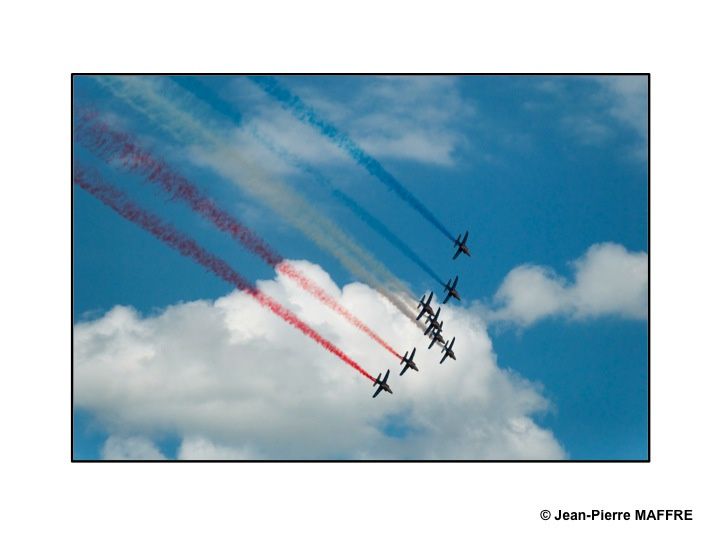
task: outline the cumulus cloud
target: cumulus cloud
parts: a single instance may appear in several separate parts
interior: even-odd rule
[[[490,312],[488,319],[498,321],[510,321],[524,327],[546,317],[563,315],[574,318],[584,318],[614,315],[635,319],[647,318],[648,298],[648,258],[646,252],[629,252],[622,246],[611,242],[592,245],[583,256],[571,263],[574,273],[574,280],[570,283],[551,269],[534,265],[522,265],[510,271],[495,294],[494,301],[496,308]]]
[[[178,451],[177,459],[182,460],[248,460],[257,459],[261,456],[254,455],[251,451],[241,447],[230,447],[218,445],[205,438],[196,436],[184,438]]]
[[[166,458],[154,444],[151,440],[143,437],[135,436],[125,437],[113,435],[107,438],[101,450],[101,455],[103,459],[112,460],[164,460]]]
[[[448,336],[455,335],[457,360],[439,364],[440,349],[427,350],[427,339],[374,290],[355,282],[339,288],[320,267],[302,261],[295,263],[402,351],[417,346],[416,360],[421,371],[398,377],[399,363],[375,343],[283,277],[257,283],[261,289],[289,307],[374,374],[389,368],[394,394],[371,399],[371,382],[239,291],[215,300],[182,303],[145,318],[130,308],[117,306],[98,319],[74,325],[74,398],[76,406],[90,412],[111,435],[102,455],[139,455],[130,449],[142,446],[148,456],[154,456],[151,441],[169,435],[181,439],[178,459],[496,459],[565,458],[565,453],[553,434],[534,421],[550,407],[539,386],[498,366],[484,323],[473,311],[448,306],[443,309]],[[129,445],[126,433],[142,438]]]

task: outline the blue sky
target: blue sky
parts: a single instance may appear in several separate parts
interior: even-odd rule
[[[319,170],[408,243],[444,278],[460,274],[459,287],[466,305],[494,309],[496,293],[511,269],[528,264],[549,268],[560,282],[573,282],[573,262],[595,244],[611,242],[632,253],[648,252],[646,93],[645,79],[581,77],[480,77],[399,79],[363,77],[285,77],[278,79],[370,152],[455,234],[469,228],[473,257],[452,261],[452,247],[440,233],[388,189],[319,136],[310,140],[305,128],[251,82],[241,77],[214,77],[201,80],[219,98],[207,108],[195,107],[192,113],[220,133],[229,133],[250,122]],[[531,382],[552,405],[532,417],[534,422],[551,432],[571,459],[646,459],[647,453],[647,319],[611,313],[577,317],[557,313],[526,326],[506,322],[490,323],[488,329],[499,367]],[[169,306],[227,295],[230,287],[74,188],[74,321],[95,321],[117,305],[131,306],[144,316],[158,315]],[[308,260],[322,267],[341,286],[357,279],[279,216],[195,158],[197,149],[171,135],[162,125],[115,96],[91,77],[74,78],[74,107],[98,110],[182,172],[251,227],[289,259]],[[252,280],[273,278],[272,270],[153,187],[104,164],[84,148],[76,144],[74,160],[99,169],[104,177],[223,257]],[[419,294],[430,288],[440,292],[430,277],[350,212],[306,174],[255,153],[256,160],[309,199]],[[75,409],[74,457],[98,458],[110,433],[106,411],[99,415],[91,407]],[[165,426],[150,437],[164,455],[174,457],[182,435]],[[381,428],[402,439],[409,428],[388,414]],[[461,360],[452,369],[463,370]]]

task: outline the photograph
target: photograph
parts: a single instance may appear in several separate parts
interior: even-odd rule
[[[153,2],[130,0],[117,5],[74,1],[8,4],[3,10],[3,165],[3,357],[0,539],[56,538],[119,540],[225,538],[342,540],[394,539],[718,539],[715,484],[719,476],[713,399],[720,376],[715,300],[719,298],[717,128],[720,124],[717,18],[710,4],[691,0],[682,5],[620,1],[366,2]]]
[[[650,73],[346,73],[75,73],[70,77],[72,284],[71,437],[72,461],[567,462],[648,462],[650,458],[649,309]]]

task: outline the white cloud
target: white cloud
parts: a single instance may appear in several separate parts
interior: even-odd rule
[[[643,76],[604,76],[596,78],[597,82],[608,92],[609,111],[611,115],[619,121],[632,128],[643,141],[647,142],[647,119],[648,93],[647,78]]]
[[[114,436],[114,435],[107,438],[101,450],[101,455],[103,459],[112,460],[164,460],[166,458],[154,444],[147,438],[135,436],[128,437]]]
[[[574,134],[581,143],[585,144],[595,145],[604,143],[613,136],[614,132],[608,124],[606,118],[588,113],[584,114],[575,114],[564,117],[561,121],[562,126]]]
[[[501,306],[492,315],[492,320],[511,320],[523,325],[528,325],[539,319],[564,311],[567,301],[566,286],[562,279],[557,276],[549,269],[531,265],[523,265],[513,269],[506,277],[495,295],[495,303]]]
[[[546,317],[562,315],[577,318],[613,315],[636,319],[647,318],[648,280],[648,258],[645,252],[629,252],[622,246],[610,242],[592,245],[583,256],[572,263],[575,275],[573,283],[569,283],[550,269],[533,265],[522,265],[510,271],[496,293],[494,300],[497,308],[489,314],[488,319],[498,321],[511,321],[524,327]]]
[[[193,436],[184,438],[179,449],[177,459],[182,460],[248,460],[257,459],[258,457],[248,450],[241,448],[221,446],[216,444],[209,440],[202,437]]]
[[[571,109],[561,117],[560,121],[563,128],[574,134],[579,142],[590,145],[601,145],[615,138],[621,129],[628,129],[636,135],[637,141],[631,152],[637,158],[646,158],[648,135],[648,93],[647,78],[643,76],[615,76],[579,77],[580,81],[590,81],[590,86],[582,108]],[[544,78],[533,87],[552,96],[565,105],[578,102],[577,97],[571,94],[565,82],[579,79],[564,77]],[[544,107],[542,102],[530,100],[523,104],[526,109],[533,110]]]
[[[357,99],[359,110],[372,110],[373,114],[362,114],[351,120],[351,132],[368,152],[379,157],[389,157],[412,160],[439,165],[452,165],[455,160],[454,152],[462,142],[462,137],[455,129],[474,115],[474,108],[461,97],[457,79],[449,77],[378,77],[363,89]]]
[[[341,104],[331,98],[316,84],[296,84],[294,80],[286,81],[303,100],[325,118],[347,133],[367,152],[379,158],[394,158],[444,166],[452,165],[455,160],[455,153],[463,141],[457,125],[472,120],[475,110],[461,95],[457,79],[449,77],[395,77],[368,77],[353,79],[353,85],[344,87]],[[299,122],[270,98],[258,99],[258,89],[247,80],[234,81],[232,99],[242,102],[253,113],[247,117],[252,120],[260,131],[289,151],[314,164],[345,163],[350,159],[342,151],[311,127]]]
[[[456,335],[457,363],[449,359],[439,366],[439,349],[427,351],[427,339],[373,290],[356,282],[339,289],[322,269],[307,262],[298,262],[304,273],[325,286],[402,352],[417,345],[416,358],[421,371],[398,377],[399,365],[386,351],[283,277],[259,283],[259,287],[293,310],[374,374],[389,368],[394,394],[371,399],[371,382],[242,293],[234,292],[214,301],[197,301],[170,306],[157,315],[142,317],[130,308],[117,306],[97,320],[75,324],[74,397],[76,406],[89,411],[111,433],[141,435],[148,438],[169,435],[181,438],[178,458],[253,458],[268,459],[301,458],[431,459],[536,458],[562,459],[566,455],[550,431],[540,428],[532,418],[550,408],[539,387],[498,366],[484,323],[471,311],[448,306],[443,309],[448,336]]]

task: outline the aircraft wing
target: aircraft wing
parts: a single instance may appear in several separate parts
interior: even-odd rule
[[[437,339],[437,335],[435,335],[431,341],[428,347],[428,349],[431,349],[432,345],[433,346]]]
[[[442,303],[443,304],[447,303],[448,299],[449,301],[450,296],[451,296],[449,292],[448,293]]]
[[[444,361],[445,361],[448,356],[448,354],[446,351],[440,362],[441,365]]]
[[[382,387],[378,387],[378,388],[375,392],[372,397],[375,398],[377,397],[382,390]]]
[[[414,348],[409,358],[409,360],[412,360],[414,357],[415,352],[415,348]]]
[[[453,284],[451,288],[454,289],[455,289],[459,279],[457,275],[456,276],[454,280]]]
[[[466,231],[466,232],[462,241],[462,244],[465,244],[468,238],[469,231]]]
[[[462,250],[459,247],[456,252],[452,258],[454,260],[459,256]]]
[[[431,291],[427,301],[427,305],[429,306],[431,301],[433,297],[433,291]]]
[[[400,376],[402,376],[404,374],[409,367],[409,364],[406,363],[402,370],[401,369]]]
[[[388,371],[387,369],[386,374],[383,380],[383,383],[386,383],[388,379],[389,375],[389,369]]]
[[[420,312],[416,318],[416,320],[419,320],[422,316],[425,310],[424,311],[424,307]]]

